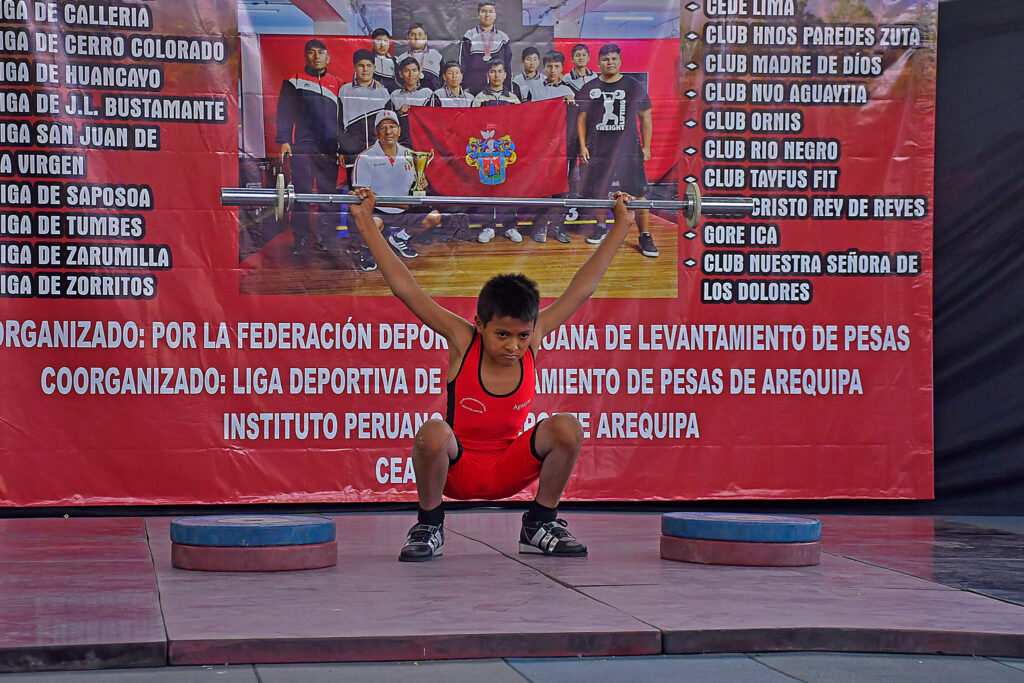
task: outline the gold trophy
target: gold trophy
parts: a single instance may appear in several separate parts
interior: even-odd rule
[[[427,166],[434,158],[434,149],[428,152],[408,150],[407,155],[413,167],[415,174],[415,179],[413,186],[412,196],[426,196],[427,180],[424,173]]]

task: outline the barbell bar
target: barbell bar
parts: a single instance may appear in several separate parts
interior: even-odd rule
[[[283,175],[278,175],[277,188],[221,188],[221,204],[225,206],[272,206],[277,220],[297,204],[353,204],[362,202],[356,195],[339,193],[296,193],[293,185],[285,185]],[[376,196],[377,205],[421,206],[426,205],[474,205],[528,207],[552,207],[586,209],[612,208],[616,202],[611,199],[560,198],[551,197],[535,198],[451,196]],[[650,209],[682,212],[689,228],[695,227],[702,216],[748,216],[754,211],[754,199],[742,197],[703,197],[696,183],[689,183],[682,200],[635,200],[629,204],[632,209]]]

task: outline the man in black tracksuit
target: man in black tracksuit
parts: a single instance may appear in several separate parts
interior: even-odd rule
[[[305,67],[283,82],[277,108],[277,133],[275,140],[279,145],[282,164],[291,154],[292,183],[297,193],[333,192],[337,184],[338,171],[339,123],[339,90],[343,84],[341,79],[326,71],[330,58],[325,44],[316,38],[305,44]],[[298,204],[292,209],[293,253],[302,263],[307,259],[310,236],[309,204]],[[334,245],[330,213],[318,212],[319,218],[314,240],[319,249],[328,250]]]

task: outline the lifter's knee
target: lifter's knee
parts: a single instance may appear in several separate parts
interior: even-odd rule
[[[573,454],[574,457],[578,455],[581,449],[583,440],[583,429],[581,423],[574,415],[567,413],[558,413],[548,418],[544,423],[554,449],[564,452]]]
[[[442,420],[432,419],[425,422],[416,433],[412,453],[414,459],[424,462],[431,461],[443,457],[447,460],[449,447],[454,435],[449,425]]]

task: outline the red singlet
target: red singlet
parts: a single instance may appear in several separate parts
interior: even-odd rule
[[[509,394],[501,396],[490,393],[483,385],[480,375],[483,351],[479,335],[475,332],[456,378],[448,383],[448,404],[446,420],[465,449],[474,452],[485,452],[505,449],[521,432],[534,397],[536,380],[532,347],[520,360],[521,378],[516,389]]]
[[[521,490],[538,476],[541,462],[533,448],[533,429],[520,435],[534,397],[536,380],[533,349],[529,350],[520,361],[521,379],[515,390],[504,396],[493,395],[483,386],[480,376],[483,348],[476,331],[455,379],[448,383],[448,403],[446,421],[451,426],[460,446],[459,458],[450,467],[444,494],[456,498],[478,498],[493,499],[506,497]]]

